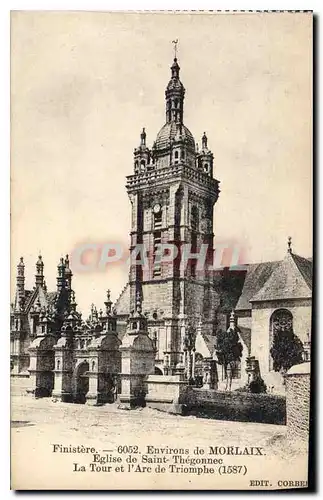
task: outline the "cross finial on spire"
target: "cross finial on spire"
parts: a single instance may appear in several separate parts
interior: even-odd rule
[[[292,242],[292,238],[290,235],[288,238],[288,253],[292,253],[292,246],[291,248]]]
[[[235,314],[234,310],[232,310],[230,316],[230,328],[233,328],[234,330],[235,326]]]
[[[177,39],[175,40],[172,41],[172,42],[174,45],[174,59],[177,59],[177,45],[179,40]]]

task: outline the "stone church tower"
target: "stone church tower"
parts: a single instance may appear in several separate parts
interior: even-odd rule
[[[134,311],[137,293],[142,296],[143,312],[147,315],[149,334],[155,342],[157,353],[156,365],[165,373],[174,373],[183,366],[185,352],[194,341],[197,324],[201,325],[204,332],[209,335],[215,332],[217,309],[219,305],[219,296],[215,289],[213,276],[207,272],[207,262],[213,257],[213,208],[219,194],[218,181],[213,178],[213,154],[208,148],[207,136],[203,133],[201,150],[197,145],[191,132],[184,124],[184,105],[185,89],[179,77],[180,68],[176,56],[171,68],[171,77],[165,92],[165,122],[150,150],[147,145],[145,128],[141,133],[139,146],[134,150],[134,174],[127,177],[127,189],[131,204],[131,249],[133,256],[137,254],[137,262],[133,259],[130,266],[130,311]],[[208,245],[205,265],[199,265],[197,258],[188,258],[194,254],[205,252]],[[173,253],[177,254],[176,259],[172,259]]]

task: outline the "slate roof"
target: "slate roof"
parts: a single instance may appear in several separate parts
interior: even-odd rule
[[[251,301],[266,300],[275,300],[291,298],[302,298],[311,297],[312,281],[312,259],[302,257],[292,253],[288,253],[283,261],[277,261],[249,264],[245,265],[245,270],[237,271],[223,270],[220,277],[218,275],[215,285],[219,292],[221,297],[221,301],[220,310],[225,313],[229,313],[233,309],[237,311],[247,311],[252,309]],[[128,283],[122,291],[116,302],[114,307],[118,316],[128,316],[129,312],[130,294],[130,288]],[[290,258],[292,262],[286,267],[286,260]]]
[[[306,298],[311,298],[312,294],[312,264],[310,260],[304,258],[288,252],[286,256],[273,271],[271,275],[260,290],[250,299],[251,302],[255,302],[273,300],[280,300]]]
[[[313,269],[312,259],[307,259],[302,257],[295,254],[292,254],[294,261],[305,280],[310,289],[312,289],[312,267]]]
[[[273,272],[278,266],[280,262],[278,261],[269,262],[250,264],[247,265],[247,271],[245,277],[241,294],[235,308],[237,311],[242,310],[250,310],[251,306],[250,299],[255,296],[258,291],[262,288],[269,278]]]
[[[241,295],[244,285],[247,272],[246,270],[236,270],[232,271],[228,268],[224,268],[221,273],[221,276],[217,286],[216,281],[215,283],[218,291],[220,295],[220,311],[224,313],[228,313],[235,309]]]
[[[130,288],[129,283],[127,283],[116,301],[113,308],[116,312],[117,316],[128,316],[130,311]]]
[[[177,124],[172,121],[166,123],[157,134],[156,143],[156,148],[159,150],[165,149],[170,147],[170,143],[175,137],[178,131]],[[182,138],[187,141],[188,145],[195,150],[195,141],[193,136],[189,129],[184,125],[182,125],[181,132]]]
[[[48,303],[49,305],[53,305],[54,304],[57,297],[57,292],[48,292],[47,295]]]
[[[216,338],[214,335],[201,332],[201,335],[210,353],[210,356],[212,356],[214,351],[216,342]]]

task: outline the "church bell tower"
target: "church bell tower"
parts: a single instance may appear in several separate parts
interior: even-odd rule
[[[208,149],[206,133],[202,138],[202,146],[199,151],[191,132],[184,124],[184,107],[185,89],[180,79],[180,68],[176,55],[171,68],[171,77],[165,91],[165,122],[151,148],[146,145],[146,130],[141,131],[139,146],[134,150],[134,174],[127,177],[127,190],[131,204],[131,250],[133,258],[131,262],[129,278],[130,292],[130,311],[135,311],[137,293],[141,295],[143,312],[147,317],[149,334],[155,342],[157,351],[156,366],[164,373],[174,373],[182,365],[187,337],[201,321],[207,333],[213,333],[219,299],[214,287],[213,280],[207,269],[207,261],[213,254],[213,208],[219,193],[219,182],[213,178],[213,153]],[[207,244],[207,253],[204,266],[194,256],[205,250]]]

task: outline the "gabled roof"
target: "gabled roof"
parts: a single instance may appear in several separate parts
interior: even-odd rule
[[[48,304],[50,305],[54,305],[58,294],[56,290],[55,292],[48,292],[47,294]]]
[[[115,311],[117,316],[128,316],[130,312],[130,288],[129,283],[127,283],[116,301],[113,308]]]
[[[295,254],[292,254],[292,255],[297,266],[299,270],[303,276],[307,284],[312,291],[312,267],[313,269],[312,259],[307,259],[302,257]]]
[[[279,261],[268,262],[251,264],[246,265],[247,270],[242,290],[239,299],[235,308],[237,310],[250,310],[251,306],[250,299],[257,294],[257,293],[264,285],[266,283],[273,272],[279,265]]]
[[[47,307],[49,305],[53,305],[57,295],[57,292],[45,292],[45,290],[41,287],[37,287],[33,290],[29,292],[28,297],[26,301],[25,308],[26,312],[29,312],[32,305],[34,305],[39,296],[39,298],[40,305],[43,309],[43,307]]]
[[[216,338],[214,335],[203,332],[198,332],[196,337],[195,346],[197,352],[201,354],[204,358],[212,357],[215,348]]]
[[[288,252],[286,256],[273,271],[271,275],[260,290],[249,300],[252,302],[275,300],[280,300],[306,298],[311,298],[312,294],[311,290],[312,263],[307,259],[305,259],[290,252]]]

